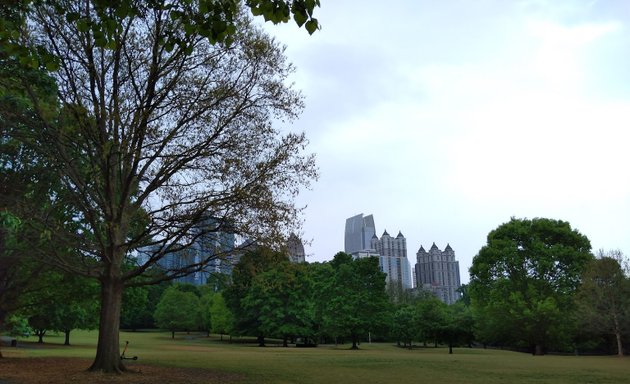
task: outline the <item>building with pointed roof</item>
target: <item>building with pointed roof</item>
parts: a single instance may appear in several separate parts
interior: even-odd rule
[[[403,289],[409,289],[413,288],[413,283],[411,277],[411,269],[410,264],[407,258],[407,250],[406,239],[403,234],[399,231],[398,235],[394,238],[390,236],[386,229],[380,239],[375,234],[371,240],[371,248],[374,249],[379,256],[379,261],[382,271],[387,274],[386,280],[388,284],[397,283],[401,285]]]
[[[306,261],[305,254],[304,246],[302,241],[296,234],[292,233],[291,234],[288,239],[286,249],[289,259],[293,263],[303,263]]]
[[[459,263],[455,258],[455,252],[448,243],[444,251],[442,251],[433,243],[428,253],[421,244],[417,254],[417,261],[415,268],[416,287],[432,292],[441,300],[447,304],[451,304],[459,300],[460,294],[458,291],[460,285]]]

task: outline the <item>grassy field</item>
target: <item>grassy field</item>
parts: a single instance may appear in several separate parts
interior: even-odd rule
[[[176,339],[172,340],[169,333],[145,332],[121,332],[121,342],[130,341],[127,355],[140,357],[138,362],[129,361],[129,367],[138,363],[189,368],[201,368],[245,375],[245,383],[294,383],[307,384],[344,382],[343,384],[434,382],[446,383],[568,383],[630,383],[630,358],[558,356],[533,356],[526,354],[504,351],[460,348],[450,356],[445,348],[422,348],[411,351],[398,348],[390,344],[362,344],[359,351],[348,350],[348,345],[318,347],[305,349],[290,347],[269,346],[261,349],[253,344],[231,344],[219,341],[217,337],[207,338],[201,335],[176,334]],[[73,346],[64,348],[62,335],[45,337],[46,345],[42,347],[31,344],[36,339],[32,337],[18,349],[3,347],[3,353],[8,357],[94,357],[97,332],[73,332],[71,339]]]

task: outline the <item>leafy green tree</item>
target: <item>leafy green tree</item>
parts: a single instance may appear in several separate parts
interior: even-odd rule
[[[33,331],[31,327],[29,326],[28,319],[22,316],[12,315],[7,320],[6,324],[6,328],[8,331],[10,336],[15,337],[22,337],[30,335]]]
[[[58,189],[60,185],[58,177],[50,174],[46,163],[35,151],[15,137],[20,130],[41,129],[41,122],[37,121],[35,108],[26,91],[20,87],[20,80],[24,79],[31,84],[31,92],[40,98],[40,109],[47,111],[55,111],[56,102],[54,81],[39,70],[24,70],[14,61],[7,59],[0,48],[0,329],[6,317],[33,303],[23,300],[29,293],[42,291],[43,277],[52,269],[39,261],[40,256],[49,253],[51,249],[67,250],[73,247],[65,239],[51,236],[52,232],[34,224],[44,218],[55,227],[57,223],[69,220],[64,204],[64,194]]]
[[[330,300],[325,316],[325,322],[328,332],[334,335],[349,335],[352,341],[352,349],[358,349],[358,343],[362,335],[367,335],[388,325],[387,321],[389,305],[388,299],[385,289],[385,274],[381,272],[377,258],[370,257],[353,260],[351,256],[340,251],[331,262],[334,272],[327,296]]]
[[[513,218],[489,233],[487,243],[474,258],[470,269],[471,279],[469,288],[472,305],[475,312],[481,341],[499,343],[520,347],[531,347],[534,354],[543,354],[546,348],[553,345],[562,346],[569,335],[571,314],[574,309],[574,295],[585,267],[593,259],[589,240],[566,222],[540,218],[530,220]]]
[[[591,261],[584,272],[577,296],[578,314],[582,327],[595,334],[613,335],[616,343],[617,355],[621,357],[624,355],[623,346],[623,336],[627,333],[630,320],[630,281],[622,266],[624,259],[623,255],[619,250],[607,253],[600,251],[597,258]]]
[[[269,270],[255,276],[249,289],[242,301],[243,308],[251,315],[256,316],[260,323],[259,329],[263,334],[280,336],[283,340],[283,346],[287,347],[289,338],[301,337],[310,338],[314,333],[312,325],[313,321],[313,303],[311,299],[312,285],[304,265],[300,264],[293,264],[286,261]]]
[[[325,340],[326,332],[326,319],[329,314],[328,307],[334,293],[332,287],[333,282],[334,270],[330,262],[325,262],[321,263],[311,263],[307,264],[307,268],[313,287],[311,294],[311,298],[314,307],[313,320],[313,329],[319,340],[318,342]]]
[[[259,247],[245,253],[240,259],[234,268],[232,275],[232,284],[225,290],[224,297],[229,308],[234,315],[235,322],[234,326],[234,330],[237,334],[257,336],[259,345],[264,347],[264,342],[265,334],[261,327],[261,322],[256,314],[246,309],[243,302],[249,291],[256,276],[272,269],[276,266],[280,264],[288,261],[288,256],[281,252],[277,252],[265,247]]]
[[[415,320],[418,339],[423,340],[426,346],[427,341],[433,342],[436,348],[440,340],[441,332],[443,326],[446,321],[446,311],[447,305],[433,295],[429,295],[418,301],[415,306],[416,313]]]
[[[189,331],[197,328],[199,324],[199,298],[192,292],[183,291],[174,286],[167,288],[158,304],[154,315],[156,323],[159,328],[166,329],[171,331],[173,340],[176,331]]]
[[[441,341],[446,342],[449,348],[449,354],[453,354],[453,348],[455,345],[464,344],[471,345],[474,338],[474,323],[471,309],[461,301],[459,301],[446,307],[445,310],[444,323],[441,324],[439,332]]]
[[[241,14],[237,1],[116,1],[89,0],[85,2],[24,0],[12,3],[0,21],[8,28],[0,34],[2,57],[18,62],[23,69],[47,65],[57,86],[55,108],[49,109],[22,70],[11,74],[34,106],[32,120],[39,124],[23,124],[12,136],[29,145],[63,187],[73,213],[71,221],[56,220],[55,226],[44,228],[81,250],[81,261],[69,260],[53,250],[48,259],[69,271],[97,279],[101,285],[100,326],[96,357],[90,369],[109,372],[125,371],[119,356],[119,333],[122,293],[125,287],[154,283],[202,270],[214,255],[168,271],[158,279],[144,274],[166,256],[184,251],[206,233],[229,232],[260,242],[279,243],[284,232],[294,226],[301,211],[293,202],[300,189],[318,177],[313,155],[303,153],[307,140],[303,133],[282,133],[273,127],[274,120],[291,120],[297,117],[303,105],[301,96],[284,81],[293,69],[284,58],[281,47]],[[312,13],[319,1],[247,0],[247,9],[276,23],[292,18],[311,32],[318,27]],[[125,261],[139,248],[149,253],[143,263],[127,270]]]
[[[0,11],[0,53],[14,58],[31,67],[44,66],[51,70],[58,68],[60,62],[42,45],[26,45],[19,39],[29,10],[48,5],[71,26],[78,29],[89,29],[94,35],[94,44],[100,48],[115,48],[119,42],[117,32],[125,27],[125,21],[131,18],[146,17],[146,13],[169,12],[169,18],[175,23],[164,31],[163,40],[171,51],[175,46],[187,48],[190,39],[204,37],[212,44],[220,42],[231,43],[238,28],[237,17],[241,7],[241,1],[164,1],[138,2],[127,0],[113,2],[101,0],[94,0],[89,3],[92,12],[89,16],[77,11],[69,2],[62,0],[15,0],[3,5]],[[297,25],[306,29],[312,35],[320,26],[314,15],[315,8],[320,6],[320,0],[245,0],[245,5],[252,13],[276,24],[285,23],[293,19]]]
[[[129,287],[124,290],[121,311],[121,328],[125,328],[133,330],[155,328],[154,314],[157,306],[165,290],[172,285],[172,281],[164,281],[158,284],[143,286],[137,286]]]
[[[199,315],[200,316],[199,321],[201,328],[207,332],[207,336],[209,336],[212,329],[212,323],[213,321],[211,311],[211,307],[213,302],[213,298],[216,294],[209,286],[201,295],[199,299],[200,302]]]
[[[223,294],[219,292],[213,295],[209,310],[210,314],[212,330],[213,333],[217,333],[221,335],[221,341],[223,338],[223,334],[231,334],[233,329],[234,321],[234,317],[226,304]]]
[[[403,342],[403,346],[412,349],[413,345],[413,340],[418,334],[417,329],[416,312],[412,305],[401,305],[394,313],[392,320],[392,327],[391,332],[393,337],[395,337],[398,342]]]
[[[93,329],[97,326],[98,302],[98,287],[95,281],[78,276],[64,274],[57,271],[48,271],[45,276],[41,276],[42,290],[25,294],[22,298],[26,305],[21,312],[29,317],[29,324],[39,338],[38,342],[43,344],[43,338],[47,331],[63,332],[65,336],[64,345],[70,345],[70,332],[75,329]]]

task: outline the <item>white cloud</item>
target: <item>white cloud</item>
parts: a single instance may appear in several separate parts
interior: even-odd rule
[[[408,240],[409,257],[413,262],[418,245],[430,246],[434,240],[441,248],[450,242],[460,259],[463,282],[472,257],[484,243],[486,234],[513,215],[519,217],[549,217],[567,220],[592,239],[594,247],[620,247],[630,255],[630,178],[627,171],[630,116],[630,75],[626,74],[630,51],[627,23],[619,3],[568,1],[530,1],[437,2],[397,0],[386,6],[381,2],[350,3],[342,1],[324,4],[319,18],[325,27],[311,38],[288,27],[280,29],[291,60],[297,64],[296,84],[307,95],[307,109],[298,124],[312,138],[311,150],[317,152],[322,176],[314,190],[301,197],[308,205],[305,234],[314,240],[311,250],[316,260],[330,259],[343,245],[344,219],[360,212],[375,214],[377,232],[401,230]]]

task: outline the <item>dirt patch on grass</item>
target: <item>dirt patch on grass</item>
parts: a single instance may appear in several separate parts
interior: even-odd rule
[[[195,384],[209,383],[232,384],[241,382],[244,377],[239,375],[192,368],[176,368],[146,365],[135,365],[129,368],[130,372],[120,375],[87,372],[87,368],[91,365],[91,360],[71,358],[0,358],[0,384],[54,384],[77,383],[111,383],[142,384],[165,383],[182,384],[186,383]]]

